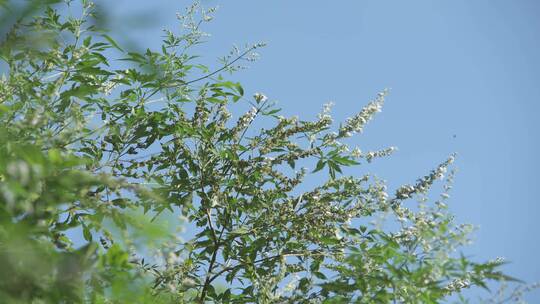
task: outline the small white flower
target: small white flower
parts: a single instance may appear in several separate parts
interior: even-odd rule
[[[362,152],[360,148],[356,147],[355,147],[351,153],[351,156],[358,158],[359,157],[362,155]]]
[[[332,102],[330,102],[323,105],[323,112],[324,114],[328,114],[331,110],[332,106],[334,106],[334,103]]]
[[[192,287],[196,286],[196,282],[192,279],[190,278],[184,278],[181,283],[184,286],[188,287]]]
[[[264,102],[268,99],[267,96],[266,96],[262,93],[256,92],[253,96],[257,103]]]

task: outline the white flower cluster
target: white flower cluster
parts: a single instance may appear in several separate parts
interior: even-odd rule
[[[351,156],[356,158],[360,158],[362,156],[362,152],[360,148],[359,147],[355,147],[351,153]]]
[[[218,110],[220,115],[219,119],[219,123],[224,125],[225,122],[230,118],[231,118],[232,114],[230,113],[225,105],[226,104],[221,104]]]
[[[379,93],[376,99],[372,101],[357,114],[352,117],[347,119],[345,124],[339,129],[339,137],[349,137],[356,133],[361,133],[366,123],[370,121],[374,114],[378,112],[381,112],[385,97],[387,94],[386,90],[380,93]]]
[[[429,175],[423,177],[417,180],[417,182],[414,186],[408,185],[404,185],[397,189],[396,194],[396,199],[405,199],[410,198],[413,194],[418,193],[426,193],[429,189],[435,180],[443,178],[446,171],[449,165],[454,162],[454,154],[445,161],[445,162],[438,166],[435,170],[431,171]],[[448,197],[448,194],[445,195]]]
[[[262,93],[256,92],[253,96],[256,102],[259,103],[267,101],[267,96]]]
[[[7,75],[2,74],[0,78],[0,102],[1,102],[5,101],[8,97],[12,95],[14,90],[13,89],[9,84],[7,79],[6,76]]]
[[[505,258],[503,257],[498,257],[493,260],[488,261],[488,264],[501,264],[505,262]]]
[[[396,198],[401,199],[406,199],[411,197],[415,192],[415,187],[414,187],[410,185],[402,185],[396,192]]]
[[[375,151],[371,151],[369,152],[364,155],[367,161],[370,162],[375,158],[385,157],[390,155],[391,154],[395,151],[397,151],[397,148],[395,147],[390,147],[388,148],[383,150]]]
[[[318,119],[321,120],[332,120],[332,118],[330,114],[332,106],[334,106],[334,104],[333,102],[329,102],[323,105],[323,110],[322,112],[318,114]]]
[[[202,10],[201,14],[202,12],[203,17],[202,19],[206,22],[210,22],[214,18],[211,14],[215,13],[217,11],[218,7],[212,7],[206,10]]]
[[[176,18],[181,22],[181,26],[189,31],[189,35],[187,38],[194,39],[191,41],[196,41],[205,36],[209,36],[210,35],[200,30],[200,23],[195,17],[198,11],[202,15],[201,20],[206,22],[211,21],[211,14],[215,11],[215,7],[208,10],[204,10],[201,6],[199,2],[194,2],[191,6],[187,8],[184,14],[177,13]]]
[[[256,116],[258,111],[257,108],[253,107],[250,110],[240,117],[234,129],[236,131],[245,129],[254,119]]]
[[[471,284],[469,280],[467,279],[463,279],[459,278],[461,279],[456,279],[454,280],[448,285],[444,288],[448,291],[451,292],[462,290],[462,289],[470,287]]]
[[[113,81],[106,81],[100,89],[101,92],[106,95],[110,95],[114,89],[115,88],[118,86],[119,82]],[[115,80],[120,80],[124,78],[124,75],[120,74],[119,74],[114,77]]]

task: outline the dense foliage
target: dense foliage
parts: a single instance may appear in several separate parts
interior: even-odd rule
[[[469,225],[456,225],[445,204],[452,177],[452,156],[425,176],[390,193],[382,181],[371,175],[349,176],[341,172],[344,167],[361,166],[393,152],[393,148],[369,152],[347,146],[381,108],[387,91],[380,93],[353,117],[335,126],[330,115],[330,105],[326,105],[314,121],[279,116],[279,109],[261,92],[247,97],[241,84],[223,79],[224,72],[234,72],[242,60],[249,60],[260,44],[234,50],[220,61],[222,65],[213,71],[197,62],[192,49],[206,37],[199,27],[212,19],[211,12],[194,5],[178,17],[183,29],[178,33],[166,31],[160,50],[127,51],[94,24],[92,2],[70,3],[71,11],[81,10],[82,14],[64,15],[65,6],[43,8],[40,15],[18,21],[1,41],[0,54],[5,69],[0,80],[0,300],[4,303],[181,303],[204,302],[227,303],[439,303],[471,286],[486,287],[488,280],[511,280],[498,270],[502,260],[477,263],[456,251],[468,241]],[[427,194],[438,179],[444,193]],[[310,189],[303,181],[311,176],[319,185]],[[236,119],[230,114],[244,110]]]

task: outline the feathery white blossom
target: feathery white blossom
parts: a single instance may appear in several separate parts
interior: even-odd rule
[[[361,133],[366,123],[370,121],[374,114],[381,111],[384,103],[384,99],[387,94],[386,90],[378,94],[377,98],[369,103],[359,113],[352,117],[347,119],[345,124],[339,129],[339,137],[349,137],[356,133]]]

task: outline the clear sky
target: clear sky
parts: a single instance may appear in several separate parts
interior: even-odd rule
[[[399,1],[374,0],[314,1],[259,1],[237,0],[233,1],[202,1],[205,6],[220,6],[215,20],[205,29],[213,35],[209,43],[200,48],[200,54],[210,59],[226,54],[232,45],[264,41],[269,45],[261,51],[261,59],[231,78],[241,81],[249,94],[259,90],[279,102],[285,114],[313,118],[325,102],[335,101],[334,113],[336,120],[342,120],[356,112],[382,89],[392,88],[385,107],[356,142],[367,150],[396,145],[400,150],[393,156],[363,168],[389,181],[390,186],[411,182],[423,175],[453,152],[457,152],[457,174],[450,206],[458,221],[478,224],[475,243],[464,251],[479,259],[487,259],[502,256],[513,262],[505,268],[510,274],[530,282],[540,281],[540,203],[538,197],[540,163],[538,159],[540,121],[537,117],[540,113],[540,0],[461,0],[445,1],[423,0]],[[152,48],[158,48],[162,28],[177,29],[175,12],[181,11],[191,2],[156,0],[151,1],[118,0],[101,2],[114,21],[114,36]],[[527,296],[531,303],[540,303],[540,292],[536,291]]]

